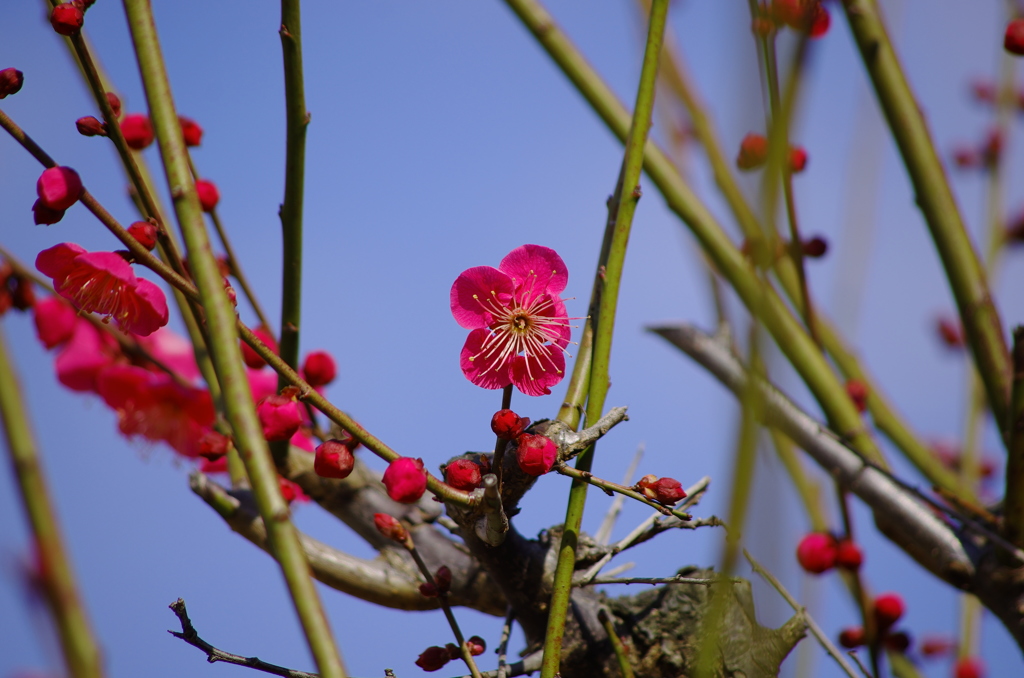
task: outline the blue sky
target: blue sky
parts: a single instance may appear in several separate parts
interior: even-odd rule
[[[493,440],[487,424],[501,397],[469,384],[457,367],[465,332],[450,317],[447,292],[458,273],[472,265],[493,265],[523,242],[552,246],[569,265],[569,315],[584,315],[605,216],[604,202],[616,179],[622,148],[501,2],[383,2],[371,3],[308,2],[303,8],[307,103],[311,113],[306,194],[303,350],[327,349],[339,359],[339,378],[326,393],[402,454],[422,457],[430,468],[463,451],[486,449]],[[164,447],[127,443],[117,435],[115,416],[96,398],[62,390],[26,316],[6,316],[3,327],[16,355],[55,501],[86,601],[113,676],[242,675],[247,669],[206,665],[200,653],[163,633],[176,624],[166,605],[183,596],[201,634],[224,649],[307,670],[312,667],[277,569],[265,555],[231,532],[186,487],[187,466]],[[819,42],[794,138],[808,149],[811,164],[795,184],[804,231],[826,235],[833,247],[827,258],[809,265],[815,297],[838,323],[914,427],[928,437],[961,436],[966,378],[962,359],[934,341],[931,323],[953,304],[898,155],[885,132],[843,19],[834,15],[832,31]],[[730,395],[686,358],[644,331],[644,325],[680,318],[710,327],[714,314],[693,240],[645,179],[623,280],[608,404],[630,406],[631,419],[603,442],[594,471],[617,481],[641,442],[647,447],[641,471],[676,477],[685,485],[710,474],[713,488],[698,515],[725,512],[738,411]],[[179,112],[197,120],[207,132],[194,161],[221,190],[220,213],[264,307],[278,317],[279,223],[284,148],[279,16],[271,3],[227,4],[184,0],[154,4]],[[62,163],[79,171],[89,189],[124,223],[135,218],[109,143],[76,134],[74,119],[97,113],[38,3],[10,3],[0,24],[0,65],[25,71],[25,88],[1,106]],[[932,4],[907,0],[885,5],[895,16],[894,38],[944,158],[955,144],[980,139],[992,116],[969,99],[969,81],[996,73],[1002,33],[1002,2]],[[689,0],[673,4],[670,21],[728,150],[764,120],[745,3]],[[352,675],[421,675],[412,662],[424,647],[449,641],[439,613],[394,613],[322,588],[329,616]],[[832,636],[855,619],[835,575],[808,583],[793,571],[792,551],[807,526],[776,463],[765,453],[748,543],[812,609]],[[0,469],[0,610],[0,677],[20,669],[60,667],[41,609],[27,604],[15,572],[27,549],[25,523],[5,464]],[[53,227],[33,226],[30,211],[40,167],[9,139],[0,139],[0,241],[27,262],[56,242],[74,241],[89,249],[115,249],[115,240],[78,205]],[[641,57],[641,25],[633,4],[556,2],[549,9],[624,100],[632,100]],[[860,508],[854,518],[867,548],[866,577],[875,591],[900,591],[908,602],[906,627],[914,634],[955,633],[958,597],[878,536]],[[131,113],[146,107],[120,4],[101,1],[88,12],[86,30]],[[714,563],[721,535],[707,530],[667,535],[629,555],[639,576],[667,575],[682,565]],[[544,477],[515,523],[528,535],[562,520],[567,482],[561,477]],[[359,556],[370,549],[313,506],[300,506],[294,518],[302,530]],[[994,289],[1007,327],[1024,318],[1020,253],[1010,252]],[[994,676],[1020,669],[1020,652],[990,616],[983,626],[983,653]],[[980,176],[951,173],[964,217],[980,239],[985,185]],[[737,233],[696,150],[689,173],[696,188],[731,234]],[[536,419],[554,415],[563,391],[512,401],[520,414]],[[463,629],[497,643],[499,621],[460,609]],[[1011,137],[1007,211],[1021,204],[1019,146]],[[779,624],[788,614],[771,591],[758,589],[763,622]],[[583,526],[595,531],[610,500],[593,492]],[[646,516],[646,508],[627,506],[615,534],[623,535]],[[780,384],[806,402],[795,378],[779,367]],[[836,674],[816,649],[817,676]],[[927,665],[928,676],[948,675],[946,664]],[[144,156],[155,169],[160,157],[153,148]]]

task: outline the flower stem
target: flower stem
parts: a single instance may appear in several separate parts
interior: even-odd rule
[[[497,487],[499,494],[502,486],[502,472],[503,458],[508,444],[508,440],[497,435],[493,456],[492,471],[496,475]],[[513,385],[509,384],[503,388],[501,406],[501,410],[510,409],[511,403]]]
[[[642,494],[629,487],[600,478],[587,471],[583,471],[561,462],[554,465],[552,470],[560,474],[568,476],[577,481],[589,484],[597,487],[609,495],[614,492],[643,503],[653,508],[665,516],[673,516],[684,522],[692,520],[692,515],[651,500]]]
[[[221,385],[226,412],[241,457],[252,485],[257,506],[266,526],[271,552],[279,562],[311,651],[323,678],[344,678],[345,671],[310,574],[309,567],[285,502],[280,493],[277,477],[255,410],[239,347],[235,313],[227,295],[211,249],[194,183],[192,178],[151,10],[148,0],[123,0],[130,30],[174,206],[187,248],[192,271],[205,311],[209,332],[211,357]]]
[[[600,304],[596,318],[590,319],[594,327],[592,360],[587,401],[587,421],[596,421],[601,415],[609,385],[608,371],[619,289],[633,217],[641,195],[639,183],[654,104],[658,68],[667,16],[668,0],[655,0],[650,13],[650,20],[634,113],[627,139],[617,194],[613,200],[617,204],[607,263],[599,274]],[[570,491],[564,528],[554,578],[544,649],[541,678],[553,678],[558,672],[567,609],[572,590],[571,581],[575,563],[575,551],[586,498],[587,483],[574,478]],[[592,464],[594,445],[580,455],[575,468],[582,472],[589,472]]]
[[[36,446],[24,407],[24,397],[0,326],[0,423],[5,434],[11,462],[36,548],[36,568],[56,625],[64,658],[69,672],[74,678],[100,678],[104,675],[100,652],[78,593],[73,572],[64,548],[57,520],[36,450]]]
[[[921,110],[904,75],[875,0],[851,0],[842,4],[851,30],[913,185],[915,197],[930,231],[957,304],[967,340],[986,391],[995,419],[1000,425],[1008,420],[1012,368],[1000,317],[990,292],[986,277],[965,227]]]

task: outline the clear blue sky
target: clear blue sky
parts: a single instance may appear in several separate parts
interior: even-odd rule
[[[450,317],[447,290],[462,269],[497,262],[513,247],[532,242],[557,249],[569,266],[569,315],[582,315],[622,149],[501,2],[307,2],[303,9],[307,101],[311,114],[307,172],[303,350],[328,349],[338,358],[340,376],[327,394],[393,447],[435,468],[450,456],[490,446],[489,419],[500,396],[469,384],[457,367],[465,332]],[[112,676],[245,675],[248,669],[206,665],[200,652],[163,633],[177,623],[165,606],[183,596],[200,633],[222,648],[298,668],[312,668],[278,572],[268,557],[231,532],[186,487],[188,467],[164,447],[128,444],[117,435],[115,416],[96,398],[62,390],[26,316],[9,315],[2,321],[17,360],[67,543]],[[820,42],[795,136],[810,152],[809,170],[796,181],[804,230],[827,235],[833,248],[826,260],[810,264],[814,295],[861,348],[862,356],[916,429],[931,437],[961,435],[966,378],[962,359],[943,350],[931,335],[933,318],[953,305],[897,154],[882,129],[844,21],[834,15],[832,31]],[[679,318],[711,327],[712,309],[692,238],[645,179],[624,278],[608,403],[629,406],[631,419],[603,442],[595,472],[617,481],[641,441],[647,450],[641,470],[690,482],[710,474],[714,489],[697,514],[724,513],[737,412],[732,397],[684,357],[643,331],[644,325]],[[220,213],[265,307],[277,318],[279,221],[284,151],[279,15],[272,3],[215,3],[183,0],[154,4],[179,111],[197,120],[207,131],[195,163],[222,190]],[[91,191],[124,223],[135,218],[109,143],[77,135],[74,119],[97,113],[37,2],[7,3],[0,26],[0,65],[25,71],[25,88],[0,105],[63,164],[76,168]],[[895,39],[941,150],[980,138],[991,117],[967,95],[970,79],[994,75],[1000,52],[1002,2],[934,3],[910,0],[886,4],[898,17]],[[728,149],[761,124],[760,92],[745,3],[691,0],[674,4],[670,21]],[[322,588],[334,630],[353,676],[421,675],[413,663],[420,650],[450,640],[439,613],[394,613]],[[16,572],[28,549],[25,522],[6,463],[0,472],[0,678],[22,668],[59,669],[60,662],[41,607],[27,602]],[[793,568],[792,550],[807,526],[777,465],[766,454],[748,543],[809,605],[833,637],[855,617],[835,575],[804,586]],[[26,261],[56,242],[73,241],[89,249],[114,249],[117,242],[79,205],[54,227],[33,226],[30,213],[39,166],[9,139],[0,138],[0,241]],[[550,9],[624,100],[632,100],[641,57],[641,26],[632,2],[551,2]],[[908,601],[905,627],[915,634],[955,633],[958,597],[873,532],[869,514],[859,509],[854,519],[867,547],[866,577],[875,591],[899,591]],[[120,4],[107,0],[88,11],[86,30],[132,113],[145,106]],[[684,564],[714,564],[721,535],[706,531],[671,533],[629,555],[639,576],[667,575]],[[515,523],[527,535],[562,520],[567,481],[545,476]],[[322,540],[365,557],[370,549],[312,505],[296,510],[298,526]],[[1020,652],[990,616],[983,625],[983,653],[994,677],[1020,671]],[[1021,322],[1024,312],[1020,253],[1010,253],[995,291],[1007,326]],[[964,216],[978,235],[984,211],[982,179],[953,173]],[[731,232],[736,233],[696,151],[692,159],[694,185]],[[536,419],[554,415],[563,392],[513,402],[520,414]],[[499,621],[459,609],[463,630],[497,644]],[[757,590],[762,621],[777,624],[787,616],[773,592]],[[583,527],[595,531],[610,500],[592,492]],[[1007,210],[1020,206],[1020,162],[1010,166]],[[646,517],[646,509],[628,506],[619,521],[618,536]],[[837,675],[817,649],[817,676]],[[795,379],[780,369],[783,386],[804,397]],[[946,663],[926,666],[928,676],[948,675]],[[156,149],[144,154],[157,167]]]

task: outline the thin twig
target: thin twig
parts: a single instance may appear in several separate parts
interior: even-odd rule
[[[618,495],[614,499],[605,516],[600,527],[594,537],[597,544],[607,544],[610,539],[613,528],[624,504],[626,498],[622,495]],[[640,443],[623,477],[622,485],[628,486],[638,467],[644,453],[644,444]]]
[[[168,606],[178,618],[182,628],[182,632],[167,631],[172,635],[199,649],[207,654],[207,661],[211,663],[222,662],[237,665],[288,678],[319,678],[319,674],[311,673],[287,668],[265,662],[255,657],[246,657],[225,652],[217,648],[201,638],[192,623],[188,615],[184,600],[180,598]]]
[[[501,638],[497,649],[498,659],[497,678],[506,678],[508,672],[507,657],[508,644],[510,639],[512,626],[515,616],[513,608],[509,607],[503,624]]]
[[[835,660],[850,678],[859,678],[854,670],[845,659],[842,654],[808,613],[805,608],[801,606],[775,577],[755,560],[747,550],[743,549],[744,554],[754,570],[761,576],[782,596],[795,612],[803,617],[809,629],[823,647]]]
[[[631,578],[603,577],[595,578],[589,581],[576,584],[574,581],[574,586],[584,586],[608,584],[646,584],[650,585],[669,584],[686,584],[708,586],[713,585],[724,580],[723,578],[710,579],[692,578],[683,577],[677,576],[665,578],[661,577],[637,577]],[[728,578],[728,581],[738,582],[742,580],[737,578]]]
[[[604,628],[607,635],[611,643],[613,651],[618,662],[622,678],[633,678],[634,674],[629,659],[629,654],[627,649],[622,642],[615,629],[614,624],[606,608],[602,607],[598,612],[598,619]]]
[[[559,462],[552,469],[560,474],[568,476],[576,480],[592,485],[601,489],[610,496],[613,492],[624,495],[654,508],[666,516],[674,516],[684,521],[692,519],[690,515],[676,509],[660,504],[633,490],[613,482],[604,480],[586,471],[582,471]]]

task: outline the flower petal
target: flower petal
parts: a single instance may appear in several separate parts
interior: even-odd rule
[[[479,266],[468,269],[458,276],[451,289],[450,296],[451,311],[458,324],[467,329],[477,329],[489,326],[493,321],[494,314],[510,303],[514,290],[513,282],[509,276],[495,268],[487,266]]]
[[[78,255],[86,253],[85,249],[74,243],[61,243],[38,253],[35,264],[38,271],[52,278],[63,278],[74,260]]]
[[[511,362],[511,381],[522,393],[532,396],[537,396],[550,394],[550,387],[560,382],[564,376],[565,360],[561,349],[553,345],[544,345],[538,355],[516,356]]]
[[[507,360],[499,360],[501,351],[483,352],[483,346],[491,334],[487,329],[475,329],[468,336],[460,356],[460,362],[464,375],[475,385],[490,389],[502,388],[512,383],[509,371],[509,365]]]
[[[530,244],[526,244],[510,252],[499,264],[499,269],[513,278],[515,282],[517,293],[525,293],[525,297],[519,297],[527,302],[537,295],[545,292],[557,297],[566,287],[568,278],[567,268],[560,256],[551,248]]]
[[[169,316],[165,297],[163,291],[153,283],[143,278],[137,278],[132,293],[137,302],[135,312],[119,322],[124,330],[142,336],[147,336],[167,324]]]

